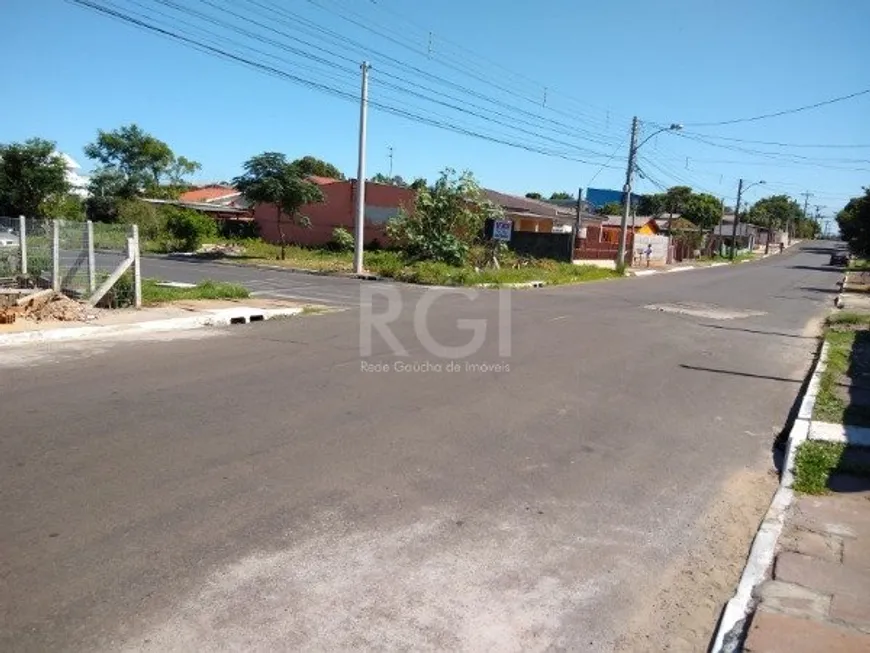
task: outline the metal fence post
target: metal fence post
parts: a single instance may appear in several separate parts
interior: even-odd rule
[[[137,309],[142,307],[141,265],[140,260],[140,246],[138,225],[133,224],[131,228],[132,232],[132,250],[130,253],[133,259],[134,304]]]
[[[28,272],[27,247],[27,236],[26,217],[20,214],[19,219],[19,240],[20,268],[20,272],[22,276],[27,276]]]
[[[89,220],[86,223],[86,243],[87,253],[88,275],[88,289],[89,295],[93,294],[96,289],[96,269],[94,243],[94,239],[93,222]]]
[[[52,289],[58,293],[61,289],[60,264],[60,249],[59,222],[56,220],[52,220]]]

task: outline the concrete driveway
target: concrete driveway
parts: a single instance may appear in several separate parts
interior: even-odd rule
[[[782,428],[816,348],[812,325],[832,303],[838,273],[828,268],[825,246],[810,246],[763,262],[677,274],[513,293],[508,358],[493,335],[455,371],[440,369],[413,324],[420,289],[397,289],[406,299],[392,331],[409,354],[402,358],[376,336],[369,356],[360,357],[360,308],[283,322],[229,328],[203,340],[77,345],[40,352],[26,366],[0,354],[0,396],[3,400],[0,446],[0,596],[0,649],[12,651],[537,650],[703,650],[773,486],[771,445]],[[459,318],[498,321],[499,293],[483,291],[477,299],[440,294],[425,326],[440,343],[457,347],[470,339]],[[340,296],[358,283],[331,279],[336,285],[307,292]],[[271,273],[218,266],[209,275],[263,274]]]

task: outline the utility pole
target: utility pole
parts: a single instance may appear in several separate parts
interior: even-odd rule
[[[578,238],[580,233],[581,223],[582,194],[582,186],[578,191],[576,206],[576,231]]]
[[[732,233],[732,241],[730,253],[730,260],[734,261],[736,252],[736,247],[739,218],[739,214],[742,196],[744,180],[741,177],[739,180],[735,211]]]
[[[365,60],[361,65],[362,76],[361,91],[358,162],[355,231],[354,264],[354,274],[363,274],[363,260],[365,212],[365,190],[366,180],[365,176],[367,123],[368,93],[368,74],[370,66]]]
[[[723,223],[725,212],[725,197],[721,197],[721,205],[722,209],[720,213],[720,216],[718,225],[718,229],[714,228],[713,233],[717,232],[718,230],[719,242],[720,245],[722,241],[723,231]],[[710,256],[713,257],[713,245],[717,244],[714,236],[711,240]],[[721,254],[721,245],[718,250]]]
[[[813,196],[813,193],[807,191],[801,194],[804,198],[803,217],[807,220],[807,214],[808,202],[809,198]],[[788,244],[791,245],[791,217],[789,217],[788,222],[787,232]]]
[[[393,146],[389,146],[388,148],[389,154],[389,176],[390,180],[392,180],[393,174],[393,150],[394,150]]]
[[[632,182],[636,156],[637,144],[638,118],[635,116],[632,121],[631,136],[625,184],[623,189],[624,195],[624,203],[619,242],[617,264],[618,269],[622,269],[625,265],[625,261],[628,219],[630,215]]]

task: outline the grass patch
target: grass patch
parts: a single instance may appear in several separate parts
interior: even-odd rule
[[[851,326],[866,325],[870,326],[870,313],[842,312],[830,315],[826,319],[826,324],[830,326]]]
[[[529,261],[523,267],[512,267],[509,263],[517,257],[510,257],[507,264],[500,269],[489,268],[478,271],[472,266],[452,266],[441,262],[408,260],[399,250],[368,250],[364,256],[364,265],[367,270],[376,275],[398,281],[428,285],[469,286],[480,284],[500,285],[533,281],[544,281],[552,285],[575,283],[612,278],[618,276],[614,271],[591,266],[581,266],[544,259]],[[324,248],[286,247],[286,259],[280,260],[280,247],[260,240],[252,239],[241,241],[233,241],[245,248],[245,255],[232,259],[254,264],[265,263],[328,273],[353,272],[353,253],[336,251]]]
[[[243,299],[249,297],[249,291],[241,285],[231,283],[217,282],[206,280],[191,288],[176,288],[159,286],[157,280],[147,279],[142,282],[142,291],[143,305],[152,306],[176,301],[187,300]]]
[[[845,449],[845,444],[816,441],[807,441],[799,447],[795,460],[795,476],[794,489],[808,494],[825,494],[828,490],[828,481],[831,473],[838,465]]]
[[[827,365],[820,378],[819,390],[813,412],[813,419],[826,422],[843,423],[847,406],[847,403],[837,391],[838,382],[840,377],[847,373],[849,366],[856,333],[852,331],[842,331],[834,329],[828,329],[825,335],[825,339],[828,344],[828,354]]]
[[[486,268],[479,271],[469,266],[459,267],[437,262],[423,261],[402,264],[401,260],[383,260],[379,266],[367,263],[367,267],[378,275],[405,282],[429,285],[454,286],[474,286],[480,284],[490,284],[497,286],[534,281],[543,281],[551,285],[575,283],[614,278],[618,276],[614,271],[591,266],[580,266],[548,260],[540,260],[523,267]]]
[[[870,477],[870,465],[850,458],[845,444],[813,440],[809,440],[800,446],[797,452],[795,460],[795,478],[794,489],[808,494],[824,494],[828,492],[828,485],[831,474],[838,473],[848,474],[865,478]]]
[[[850,270],[863,271],[870,270],[870,260],[861,258],[857,258],[849,261],[847,268]]]
[[[244,247],[245,254],[231,259],[243,262],[262,263],[323,272],[351,272],[353,268],[353,253],[337,251],[324,248],[307,248],[289,244],[285,249],[285,259],[280,258],[280,246],[257,239],[230,241],[236,245]]]

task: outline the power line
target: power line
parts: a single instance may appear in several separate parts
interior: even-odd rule
[[[608,165],[613,159],[620,150],[624,148],[628,141],[628,137],[626,137],[626,140],[616,146],[613,151],[604,163],[602,163],[597,170],[590,179],[587,184],[587,188],[591,187],[591,185],[594,181],[605,168],[612,167]]]
[[[750,149],[742,147],[712,142],[706,139],[677,132],[677,136],[692,141],[702,143],[709,146],[739,152],[757,157],[765,157],[782,165],[783,162],[798,165],[844,171],[861,172],[870,172],[870,170],[858,168],[845,168],[841,166],[832,166],[817,162],[826,160],[794,154],[780,153]],[[838,160],[843,163],[866,162],[863,160]]]
[[[591,108],[607,114],[621,115],[609,109],[605,109],[580,100],[570,95],[558,90],[554,93],[552,88],[533,78],[508,68],[500,62],[471,49],[456,41],[443,37],[438,37],[438,43],[443,42],[463,53],[459,61],[461,65],[468,66],[470,62],[468,54],[479,59],[517,79],[534,84],[540,88],[542,92],[546,92],[550,95],[557,95],[582,106]],[[410,19],[394,8],[384,9],[392,16],[413,27],[429,39],[430,51],[434,34],[431,30]],[[380,7],[384,7],[383,3],[378,0],[370,0],[370,4]],[[605,120],[589,117],[603,124]],[[622,115],[628,121],[630,116]],[[438,54],[437,47],[434,53]]]
[[[425,57],[427,53],[413,46],[409,45],[403,41],[372,26],[370,21],[366,22],[358,13],[346,10],[336,12],[322,5],[319,0],[306,0],[312,5],[319,8],[333,16],[337,15],[342,20],[374,34],[383,39],[418,55]],[[509,96],[515,96],[539,106],[539,100],[531,98],[525,95],[519,95],[517,87],[508,87],[493,81],[493,76],[487,76],[470,71],[465,64],[455,64],[445,61],[439,61],[441,65],[473,79],[478,82],[499,90]],[[550,108],[552,111],[576,120],[576,115]]]
[[[209,44],[203,43],[189,37],[158,26],[153,25],[110,7],[102,6],[91,0],[67,0],[68,2],[85,7],[148,31],[154,32],[185,44],[203,52],[223,58],[316,90],[356,103],[358,99],[355,94],[329,85],[302,77]],[[477,130],[465,128],[377,101],[369,100],[370,105],[384,111],[413,121],[508,146],[540,154],[593,165],[591,162],[565,153],[526,144],[500,137],[485,134]]]
[[[304,51],[235,26],[203,13],[181,6],[170,0],[155,0],[159,3],[184,13],[207,21],[219,27],[225,28],[247,36],[271,43],[284,50],[311,59],[328,66],[335,66],[335,63],[324,58],[312,55]],[[462,113],[479,117],[502,125],[519,132],[537,137],[557,144],[576,148],[587,155],[604,157],[606,155],[561,140],[557,140],[539,133],[517,127],[512,123],[507,123],[467,109],[461,106],[450,104],[436,98],[400,88],[394,85],[392,87],[400,91],[404,91],[414,96],[455,110]],[[298,38],[252,19],[248,21],[253,23],[287,38],[293,39],[311,47],[317,47],[316,44]],[[405,79],[400,76],[384,73],[395,79],[405,82],[413,86],[427,90],[437,94],[438,92],[430,88]],[[355,64],[354,60],[325,49],[326,53],[349,63]],[[223,8],[208,0],[200,0],[205,4],[222,11]],[[266,53],[255,48],[249,48],[254,51],[267,56],[275,57],[270,53]],[[533,122],[514,119],[515,123],[517,121],[536,126]],[[227,13],[242,18],[239,14],[228,10]],[[497,115],[511,117],[501,112],[493,112]],[[477,105],[468,105],[486,111],[486,109]],[[561,132],[574,136],[573,132],[567,132],[561,129]],[[167,16],[158,10],[157,15]]]
[[[683,133],[715,140],[720,140],[740,143],[775,146],[778,147],[797,148],[836,149],[863,149],[870,148],[870,144],[807,144],[785,143],[773,141],[761,141],[727,137],[688,131],[683,132]]]
[[[370,55],[372,59],[402,68],[478,98],[484,101],[530,117],[534,120],[510,117],[515,121],[582,140],[609,145],[612,141],[601,138],[596,134],[585,129],[554,120],[490,97],[451,81],[443,79],[408,63],[385,54],[326,28],[271,3],[265,3],[254,0],[246,0],[248,4],[270,12],[270,16],[262,19],[274,24],[290,25],[294,29],[318,34],[315,38],[327,38],[343,47],[350,46]],[[271,25],[258,22],[250,17],[260,15],[255,11],[242,15],[232,10],[229,5],[218,5],[209,0],[199,1],[221,12],[221,15],[228,14],[260,26],[270,31],[349,63],[356,63],[353,59],[291,34],[277,29]],[[261,40],[260,36],[211,16],[206,15],[168,0],[155,0],[161,4],[171,7],[177,11],[200,17],[214,24]],[[437,91],[396,74],[381,69],[380,74],[417,88],[422,88],[444,96],[444,91]],[[300,50],[266,38],[267,42],[300,55]],[[588,149],[583,149],[587,154],[605,156]],[[478,109],[493,111],[477,105]],[[285,17],[276,19],[275,14]],[[505,117],[507,114],[494,112]],[[322,61],[327,64],[332,62]]]
[[[852,99],[863,95],[870,94],[870,88],[860,91],[795,108],[749,117],[713,122],[684,123],[688,126],[701,127],[720,126],[761,120],[805,111]]]

